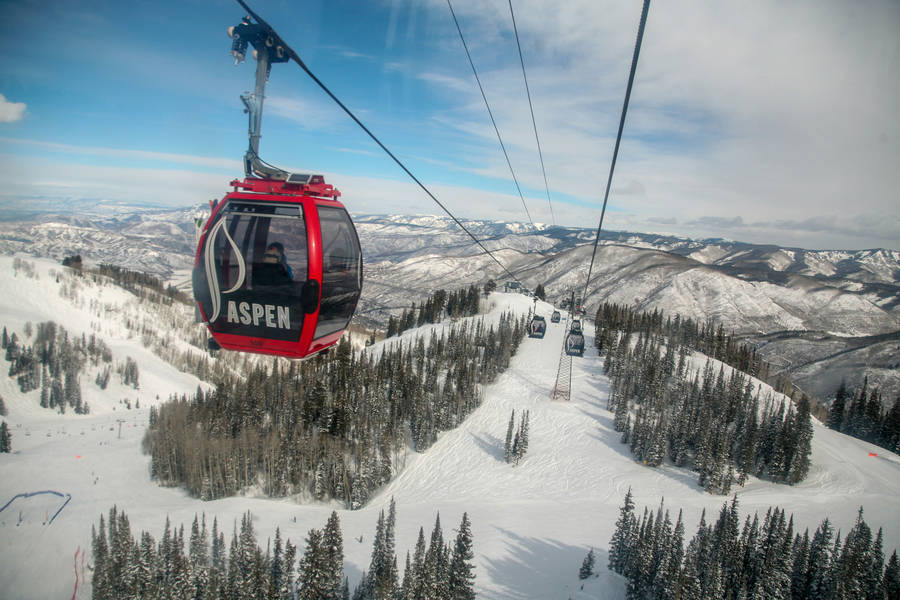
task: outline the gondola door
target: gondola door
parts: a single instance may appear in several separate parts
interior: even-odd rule
[[[322,283],[321,298],[311,352],[336,342],[354,314],[362,289],[363,275],[362,254],[357,232],[347,211],[338,202],[321,200],[317,204],[318,227],[321,237],[321,279]]]

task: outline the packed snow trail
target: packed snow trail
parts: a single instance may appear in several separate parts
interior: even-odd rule
[[[509,369],[486,389],[484,402],[458,429],[444,433],[428,452],[412,456],[406,468],[372,504],[396,498],[398,510],[424,512],[426,508],[454,507],[454,514],[467,509],[472,520],[479,574],[479,598],[550,598],[572,593],[582,559],[593,546],[602,579],[589,582],[583,597],[624,598],[623,582],[605,570],[607,547],[620,504],[631,486],[639,512],[645,504],[655,508],[662,498],[673,513],[684,507],[688,536],[692,535],[703,509],[714,516],[728,497],[707,495],[697,484],[697,473],[669,465],[654,469],[638,464],[613,428],[612,414],[605,409],[610,387],[594,344],[592,323],[585,323],[586,352],[584,358],[573,358],[572,402],[550,401],[567,321],[554,324],[549,321],[544,339],[525,338]],[[811,472],[806,481],[794,487],[753,479],[743,488],[735,486],[742,517],[778,505],[795,515],[795,527],[815,529],[826,515],[845,532],[852,526],[859,506],[864,505],[867,522],[875,528],[883,526],[893,549],[900,535],[900,464],[868,457],[869,445],[827,429],[816,423]],[[515,467],[504,462],[505,433],[513,409],[518,421],[524,409],[530,412],[530,435],[527,456]],[[539,302],[537,314],[549,315],[553,308]],[[416,541],[410,536],[407,548]],[[398,538],[397,549],[405,547]]]
[[[443,433],[427,452],[409,455],[404,470],[360,511],[348,511],[331,504],[302,504],[304,498],[271,499],[248,496],[204,502],[191,498],[180,488],[161,488],[149,478],[149,457],[141,452],[141,442],[148,420],[148,407],[173,394],[193,394],[199,381],[164,364],[112,318],[98,325],[120,363],[130,354],[141,364],[141,390],[112,385],[105,392],[85,381],[82,387],[95,413],[85,416],[55,413],[38,407],[39,390],[22,395],[13,379],[0,376],[0,391],[11,413],[5,418],[13,435],[13,454],[0,454],[0,497],[8,498],[22,490],[68,490],[73,499],[48,528],[40,526],[46,511],[28,510],[19,528],[8,510],[0,514],[0,583],[5,597],[16,599],[69,598],[73,593],[72,558],[78,547],[90,548],[91,530],[114,504],[128,515],[134,535],[145,529],[159,541],[166,519],[189,528],[195,514],[205,513],[209,528],[215,517],[226,537],[245,511],[250,511],[260,545],[274,537],[276,527],[302,551],[309,529],[322,527],[331,511],[337,508],[344,536],[345,572],[353,588],[369,565],[377,515],[395,497],[397,507],[396,544],[398,565],[413,548],[421,525],[428,536],[439,511],[445,540],[452,540],[463,512],[468,512],[474,535],[476,590],[479,599],[624,599],[624,579],[606,570],[608,544],[624,494],[631,486],[638,509],[658,506],[661,496],[670,510],[684,509],[686,531],[692,535],[703,509],[713,516],[729,498],[706,494],[697,485],[696,473],[666,465],[656,470],[638,465],[612,426],[612,414],[606,409],[609,387],[593,342],[593,324],[585,323],[586,350],[584,358],[573,358],[572,401],[550,401],[567,321],[549,323],[545,339],[525,338],[507,371],[485,390],[483,403],[455,430]],[[854,523],[859,505],[865,505],[865,518],[872,528],[884,527],[886,557],[900,542],[900,465],[895,454],[815,425],[811,474],[804,483],[792,487],[755,480],[736,490],[742,517],[778,504],[795,516],[795,528],[816,528],[825,516],[846,533]],[[77,336],[94,324],[89,302],[115,303],[121,294],[108,288],[85,288],[85,309],[75,308],[62,299],[45,262],[39,263],[40,279],[15,278],[0,306],[0,321],[20,331],[25,321],[39,322],[60,314],[60,323]],[[530,410],[529,451],[516,467],[503,462],[505,435],[511,411]],[[489,299],[486,320],[496,322],[501,311],[511,309],[523,316],[532,306],[531,299],[515,294],[495,294]],[[578,570],[589,549],[593,546],[600,578],[579,582]],[[79,580],[76,597],[90,598],[90,577]],[[141,402],[141,410],[127,410],[118,402],[126,395]],[[550,305],[538,303],[539,314],[550,317]],[[0,256],[0,270],[12,261]]]

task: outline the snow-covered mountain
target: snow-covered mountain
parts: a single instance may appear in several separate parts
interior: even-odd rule
[[[689,317],[702,323],[712,319],[759,348],[772,363],[782,366],[800,387],[820,399],[832,394],[843,377],[854,387],[866,377],[890,401],[900,393],[900,351],[891,336],[900,329],[900,252],[882,249],[855,251],[830,250],[822,251],[754,245],[718,239],[699,240],[629,232],[602,232],[585,303],[590,312],[602,302],[614,302]],[[356,220],[365,258],[365,284],[356,319],[363,327],[385,327],[389,314],[396,314],[438,289],[453,289],[491,279],[501,283],[511,277],[448,217],[357,216]],[[76,214],[50,214],[0,224],[0,252],[21,252],[57,259],[79,253],[90,263],[107,262],[159,276],[187,288],[195,241],[194,217],[202,213],[201,207],[174,211],[115,207],[84,208]],[[543,284],[550,299],[557,301],[574,291],[580,296],[588,273],[595,230],[491,221],[468,221],[466,226],[518,280],[531,289]]]
[[[525,338],[509,369],[485,391],[483,402],[457,429],[444,433],[426,453],[409,453],[401,472],[360,511],[338,510],[344,537],[345,571],[353,587],[368,566],[377,516],[394,497],[397,505],[396,548],[399,558],[414,547],[420,526],[428,530],[438,512],[447,531],[467,512],[473,526],[477,595],[486,599],[563,598],[621,600],[626,596],[624,579],[605,570],[607,548],[625,492],[630,486],[638,509],[658,506],[663,495],[668,508],[683,508],[687,531],[695,529],[703,509],[713,516],[728,498],[709,495],[697,486],[694,474],[667,464],[654,470],[637,463],[620,440],[606,406],[609,386],[593,343],[593,327],[586,328],[587,353],[574,361],[571,402],[550,402],[566,323],[549,325],[545,339]],[[110,347],[114,364],[134,358],[140,366],[140,386],[128,387],[115,376],[107,389],[99,389],[88,373],[81,385],[90,415],[61,414],[39,407],[39,390],[22,394],[13,379],[0,375],[0,392],[9,411],[14,454],[0,454],[0,502],[10,502],[0,513],[0,587],[5,598],[90,598],[90,528],[114,505],[130,517],[132,531],[148,530],[159,541],[166,518],[189,528],[195,514],[205,513],[208,524],[214,517],[226,532],[248,510],[262,544],[280,527],[282,536],[301,546],[310,528],[320,528],[335,506],[247,496],[201,502],[177,488],[161,488],[149,478],[149,457],[141,452],[141,440],[147,425],[148,407],[205,384],[192,375],[179,371],[155,353],[173,346],[185,352],[198,352],[189,339],[190,311],[184,306],[161,310],[104,281],[76,276],[49,260],[28,260],[16,270],[13,258],[0,256],[0,276],[5,282],[0,301],[0,324],[22,334],[26,323],[55,319],[74,337],[96,334]],[[786,486],[755,479],[737,490],[741,517],[778,505],[794,516],[795,531],[817,527],[825,515],[844,533],[851,528],[862,505],[869,525],[883,527],[886,556],[900,544],[900,457],[815,424],[811,472],[801,485]],[[531,411],[529,452],[515,468],[503,460],[503,437],[511,411]],[[527,314],[532,299],[516,294],[494,294],[488,301],[486,319],[496,319],[504,309]],[[601,576],[583,583],[576,575],[588,548],[596,549]],[[224,352],[218,360],[243,360],[243,356]],[[408,330],[402,337],[407,343],[423,332]],[[19,496],[39,491],[53,491],[60,494]],[[538,310],[550,311],[549,304],[538,303]]]

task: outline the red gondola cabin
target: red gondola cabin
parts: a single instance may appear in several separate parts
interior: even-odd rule
[[[193,273],[193,289],[200,313],[216,343],[226,349],[302,358],[324,350],[337,342],[355,311],[362,287],[362,254],[356,230],[344,206],[337,199],[341,193],[324,182],[323,176],[291,174],[286,181],[250,178],[230,182],[234,189],[215,205],[200,238]]]

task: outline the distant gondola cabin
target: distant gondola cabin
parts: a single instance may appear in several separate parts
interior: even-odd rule
[[[532,319],[529,325],[529,337],[536,338],[543,338],[546,332],[546,322],[543,316],[539,316],[535,315]]]

